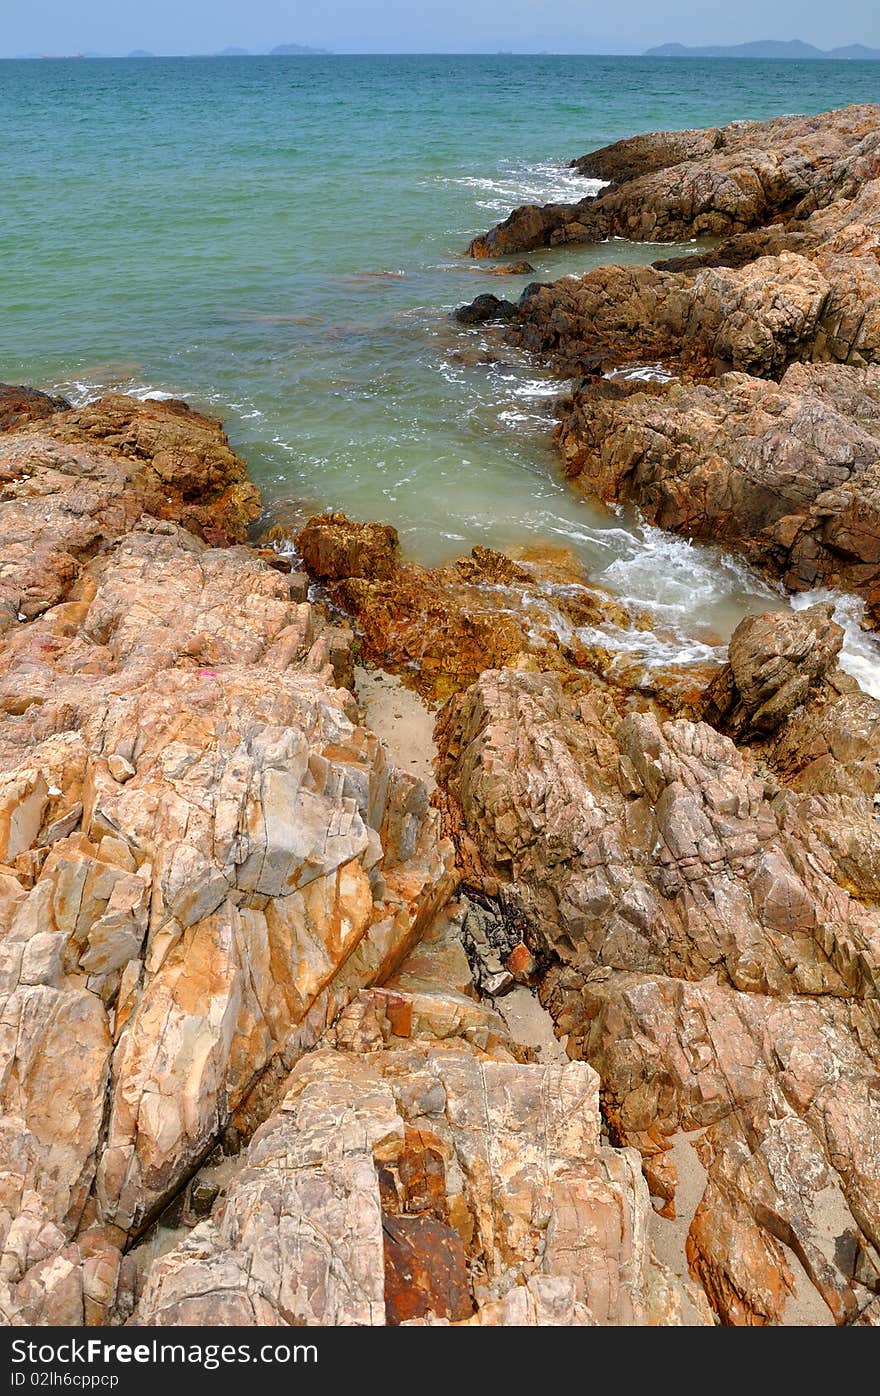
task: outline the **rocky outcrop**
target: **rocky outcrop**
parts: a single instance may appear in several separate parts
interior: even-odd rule
[[[351,617],[359,630],[362,656],[370,663],[399,672],[429,700],[441,699],[473,682],[485,667],[517,662],[565,671],[607,668],[608,655],[596,637],[597,627],[624,629],[647,626],[646,617],[632,614],[608,592],[590,584],[575,558],[564,549],[536,547],[508,555],[478,545],[469,556],[439,567],[424,568],[400,558],[396,530],[387,526],[357,523],[338,513],[311,518],[293,542],[307,572],[322,584],[331,602]]]
[[[490,672],[446,708],[439,724],[445,813],[472,881],[495,894],[540,957],[556,960],[541,989],[571,1055],[590,1061],[601,1077],[603,1107],[619,1139],[640,1148],[660,1206],[675,1198],[675,1173],[667,1154],[679,1131],[699,1131],[708,1181],[688,1238],[689,1257],[724,1321],[736,1323],[779,1322],[795,1280],[786,1249],[797,1257],[837,1322],[854,1321],[880,1283],[875,1079],[878,1057],[877,975],[880,927],[876,910],[851,895],[812,804],[764,773],[753,756],[704,723],[659,721],[648,713],[620,717],[601,695],[567,699],[552,674]],[[784,632],[771,644],[752,644],[756,662],[740,664],[749,636],[733,649],[752,716],[789,685],[797,648]],[[837,640],[826,616],[807,616],[803,627],[815,637],[806,671],[816,681]],[[756,658],[775,648],[779,664]]]
[[[67,600],[86,563],[109,544],[125,535],[143,515],[185,524],[188,529],[215,542],[241,541],[259,512],[259,495],[247,480],[245,465],[231,450],[219,423],[194,412],[181,403],[139,401],[115,396],[78,410],[60,411],[0,437],[0,505],[3,511],[3,540],[0,561],[0,630],[14,628],[20,615],[26,621]]]
[[[843,366],[794,364],[778,384],[742,375],[726,375],[715,386],[650,385],[649,392],[602,384],[583,384],[562,405],[558,438],[569,475],[586,491],[608,501],[633,500],[653,523],[687,536],[733,542],[753,563],[798,591],[822,585],[858,591],[865,596],[872,616],[880,616],[877,482],[880,457],[880,378],[877,366],[861,369]]]
[[[747,618],[736,629],[729,645],[730,662],[716,675],[706,691],[702,714],[711,724],[749,746],[783,783],[776,802],[797,806],[798,817],[808,824],[833,858],[840,882],[861,897],[876,903],[880,894],[880,835],[875,806],[880,789],[880,705],[861,690],[855,680],[835,666],[844,633],[832,620],[830,605],[817,605],[801,612],[777,613]]]
[[[212,547],[168,517],[175,513],[212,537],[253,513],[254,492],[218,425],[178,406],[113,398],[0,437],[4,524],[0,572],[7,607],[0,684],[0,1102],[10,1165],[2,1184],[0,1312],[5,1323],[84,1323],[124,1315],[132,1282],[125,1249],[196,1169],[237,1113],[251,1126],[274,1102],[264,1082],[282,1077],[362,987],[387,977],[452,890],[451,860],[422,784],[392,768],[378,740],[358,725],[354,697],[336,686],[321,623],[311,607],[292,598],[288,580],[245,547]]]
[[[368,991],[342,1013],[329,1044],[303,1058],[289,1076],[280,1106],[256,1133],[213,1215],[149,1270],[133,1321],[145,1324],[325,1324],[602,1325],[712,1322],[698,1287],[676,1279],[652,1254],[648,1231],[649,1201],[635,1151],[614,1149],[601,1140],[597,1074],[585,1063],[545,1065],[514,1060],[501,1020],[461,992],[470,1019],[451,1007],[442,945],[429,941],[427,950],[382,991]]]
[[[704,715],[710,723],[736,738],[748,733],[775,733],[793,712],[813,696],[813,691],[835,665],[844,640],[844,631],[833,619],[833,607],[827,602],[800,612],[772,613],[747,617],[736,629],[729,644],[729,661],[709,687]]]
[[[864,105],[808,117],[795,116],[696,131],[653,133],[613,144],[573,162],[580,174],[612,182],[609,187],[576,203],[522,206],[484,236],[474,239],[468,251],[475,257],[503,256],[574,242],[597,242],[614,235],[644,241],[668,242],[736,234],[779,220],[800,220],[839,197],[850,197],[857,186],[880,175],[880,107]]]
[[[71,405],[66,399],[44,393],[31,387],[0,383],[0,431],[14,430],[31,421],[47,418],[57,412],[69,410]]]

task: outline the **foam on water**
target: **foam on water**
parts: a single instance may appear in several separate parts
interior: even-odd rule
[[[473,191],[475,206],[489,212],[507,214],[517,205],[561,202],[572,203],[596,194],[607,185],[607,181],[584,177],[563,163],[545,161],[530,163],[512,160],[501,161],[494,176],[488,176],[484,173],[444,178],[444,183]]]
[[[0,379],[55,388],[79,404],[108,391],[182,398],[221,417],[267,501],[290,513],[331,507],[396,525],[407,553],[429,565],[481,544],[502,548],[554,539],[571,547],[591,576],[652,616],[652,631],[603,635],[605,648],[638,649],[646,664],[719,656],[741,616],[788,602],[720,551],[669,538],[624,512],[612,516],[574,491],[551,447],[552,402],[567,387],[492,335],[460,328],[445,312],[483,290],[516,298],[526,278],[500,282],[463,255],[469,239],[524,202],[573,202],[600,190],[564,162],[639,130],[688,128],[873,99],[877,71],[873,65],[692,64],[688,84],[670,83],[666,64],[635,59],[424,56],[314,59],[305,64],[156,59],[148,63],[3,64],[0,123],[17,135],[4,149],[3,217],[0,221]],[[643,264],[685,249],[617,240],[528,253],[534,280],[581,274],[606,262]],[[860,630],[858,609],[837,599],[848,631],[843,663],[877,692],[876,642]],[[644,378],[662,376],[662,364],[627,369]],[[71,161],[69,132],[88,161]],[[64,220],[44,215],[61,201]]]
[[[845,637],[840,657],[841,667],[856,679],[862,689],[872,697],[880,699],[880,642],[875,635],[863,629],[865,602],[857,596],[824,589],[818,589],[792,596],[791,605],[796,610],[802,610],[815,604],[826,602],[833,606],[834,619],[844,629]]]

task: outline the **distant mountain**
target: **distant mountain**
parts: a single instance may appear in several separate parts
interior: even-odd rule
[[[126,57],[130,59],[143,59],[156,57],[151,51],[143,49],[136,49],[129,52]]]
[[[864,60],[875,61],[880,60],[880,49],[867,47],[861,44],[853,44],[848,46],[836,48],[830,51],[829,56],[837,59]]]
[[[214,56],[225,57],[235,57],[250,56],[250,51],[240,47],[227,47],[220,51]]]
[[[331,51],[320,48],[313,48],[297,44],[282,44],[270,50],[270,56],[303,56],[326,55]]]
[[[757,58],[783,60],[817,60],[840,59],[880,61],[880,49],[872,49],[860,44],[856,44],[827,51],[821,50],[812,45],[799,40],[783,41],[767,40],[728,46],[689,47],[678,43],[669,43],[647,50],[644,56],[662,57],[717,58]]]

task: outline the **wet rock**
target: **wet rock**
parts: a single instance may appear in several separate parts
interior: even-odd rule
[[[821,585],[858,590],[877,614],[880,559],[876,479],[880,465],[880,383],[876,364],[865,368],[820,364],[794,364],[777,384],[739,374],[725,375],[716,386],[655,385],[650,392],[614,390],[584,384],[563,406],[558,436],[568,472],[584,490],[605,500],[632,500],[653,523],[689,537],[711,538],[734,544],[754,563],[799,591]]]
[[[513,276],[530,275],[534,273],[535,269],[527,260],[520,260],[513,263],[501,263],[486,269],[489,274],[500,276]]]
[[[48,417],[57,412],[69,410],[72,405],[62,397],[49,395],[31,387],[0,383],[0,431],[13,431],[29,422]]]
[[[606,667],[606,653],[599,653],[591,638],[596,626],[608,624],[622,628],[647,625],[646,617],[632,614],[610,594],[590,584],[572,555],[562,550],[523,549],[518,557],[477,546],[469,556],[439,567],[423,568],[399,558],[395,531],[382,525],[362,525],[337,514],[315,517],[296,537],[295,546],[313,575],[322,580],[332,605],[350,616],[359,633],[361,655],[368,663],[397,671],[428,700],[442,698],[473,681],[486,666],[531,661],[550,668]]]
[[[730,235],[783,219],[803,218],[838,196],[850,197],[861,182],[876,176],[876,148],[880,118],[877,106],[863,105],[807,117],[792,116],[693,131],[656,133],[631,138],[590,154],[574,162],[581,174],[611,181],[608,188],[575,203],[523,206],[469,246],[474,257],[504,256],[539,248],[619,236],[645,241],[685,241],[693,237]]]
[[[474,325],[489,322],[510,319],[515,313],[515,307],[512,303],[487,292],[475,298],[473,302],[458,308],[454,313],[455,319],[466,325]]]

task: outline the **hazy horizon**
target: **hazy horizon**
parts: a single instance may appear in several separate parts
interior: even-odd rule
[[[742,0],[734,14],[709,12],[691,0],[672,0],[660,10],[646,0],[631,0],[624,18],[607,27],[607,7],[589,0],[452,0],[425,4],[416,15],[409,0],[301,0],[294,4],[276,0],[188,0],[153,0],[147,14],[140,0],[81,0],[73,14],[68,0],[13,0],[13,13],[5,18],[0,45],[0,57],[94,53],[116,57],[142,48],[163,57],[215,53],[232,46],[258,53],[289,42],[329,50],[337,54],[402,53],[535,53],[636,55],[655,45],[676,41],[692,47],[796,38],[824,50],[856,43],[880,48],[880,11],[871,0],[840,0],[831,12],[815,0],[778,0],[770,25],[764,0]]]

